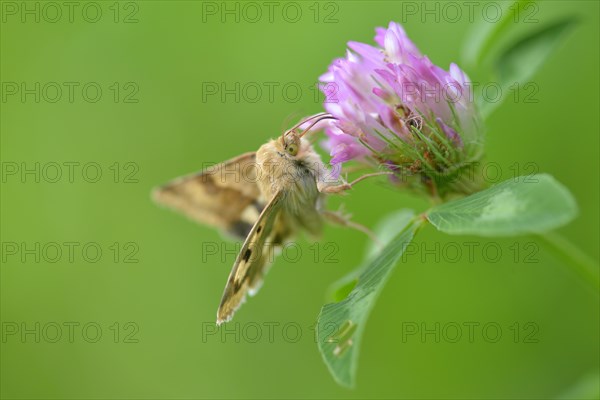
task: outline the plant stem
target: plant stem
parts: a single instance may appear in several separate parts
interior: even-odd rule
[[[598,268],[598,264],[580,249],[561,235],[553,232],[549,232],[536,235],[547,247],[555,256],[567,263],[576,274],[586,282],[591,285],[596,292],[600,292],[600,278]]]

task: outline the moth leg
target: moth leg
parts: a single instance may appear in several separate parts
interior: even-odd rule
[[[382,171],[380,172],[370,173],[362,176],[349,183],[346,182],[339,185],[330,186],[324,185],[318,185],[318,188],[321,193],[332,194],[336,194],[341,193],[350,189],[356,184],[365,179],[372,177],[384,175],[393,175],[395,172],[387,171]]]
[[[345,214],[341,211],[322,210],[321,213],[324,218],[329,222],[337,225],[354,229],[366,234],[371,238],[376,244],[381,245],[380,241],[379,241],[374,233],[370,229],[363,225],[355,222],[350,219],[351,215]]]

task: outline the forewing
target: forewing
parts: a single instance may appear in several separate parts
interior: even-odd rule
[[[264,209],[255,225],[253,226],[238,255],[228,279],[217,314],[217,324],[229,321],[235,312],[244,301],[247,294],[256,291],[260,285],[264,274],[269,265],[270,259],[273,255],[274,247],[283,242],[286,227],[277,221],[280,216],[281,207],[283,199],[283,192],[278,192]]]
[[[256,182],[258,172],[256,164],[256,152],[250,152],[197,173],[178,178],[154,190],[153,196],[156,202],[180,212],[195,221],[217,227],[241,239],[245,238],[258,217],[264,206],[260,198],[260,191]]]

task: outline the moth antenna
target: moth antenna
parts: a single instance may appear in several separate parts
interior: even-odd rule
[[[331,119],[336,120],[336,118],[330,114],[324,114],[317,119],[316,119],[305,129],[303,131],[300,135],[300,137],[302,137],[307,133],[309,132],[311,128],[321,121],[328,119]]]
[[[285,136],[289,133],[297,129],[303,124],[314,119],[319,118],[315,123],[321,121],[319,120],[323,119],[331,118],[336,119],[330,114],[323,112],[322,112],[302,120],[295,125],[291,128],[283,132],[281,139],[283,144],[284,142]],[[300,137],[301,137],[306,133],[307,129],[305,129]],[[315,124],[313,123],[309,127],[309,128],[313,126]],[[323,118],[323,117],[327,117],[328,118]]]
[[[292,112],[285,117],[280,128],[281,131],[285,131],[286,130],[285,128],[291,124],[293,120],[300,116],[301,113],[299,111],[295,111],[293,112]]]

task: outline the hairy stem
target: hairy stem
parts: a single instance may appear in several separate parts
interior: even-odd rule
[[[547,248],[556,256],[570,266],[572,271],[574,272],[594,289],[596,292],[600,292],[600,280],[598,264],[580,249],[561,235],[553,232],[550,232],[536,235]]]

